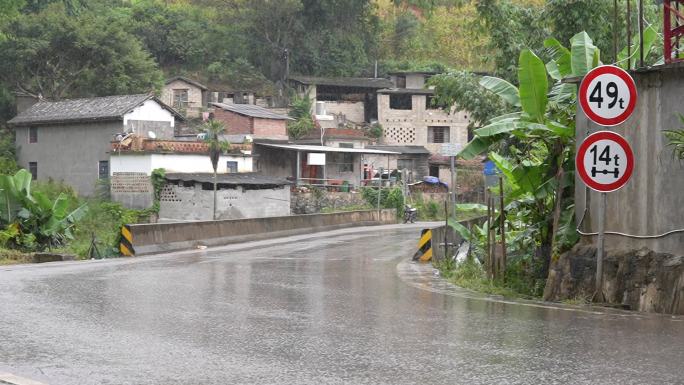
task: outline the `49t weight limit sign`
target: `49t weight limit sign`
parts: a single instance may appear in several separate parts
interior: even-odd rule
[[[637,97],[636,87],[633,78],[625,71],[617,67],[605,65],[595,68],[586,75],[581,84],[579,93],[580,105],[589,119],[602,126],[614,126],[622,123],[631,115],[635,108]]]

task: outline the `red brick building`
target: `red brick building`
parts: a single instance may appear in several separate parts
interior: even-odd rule
[[[265,108],[254,105],[242,104],[211,103],[215,108],[213,115],[214,119],[221,121],[226,125],[226,135],[251,135],[257,139],[287,139],[287,121],[292,119],[287,116],[275,113]]]

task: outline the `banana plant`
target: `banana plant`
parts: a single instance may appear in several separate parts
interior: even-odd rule
[[[65,239],[73,239],[72,232],[73,225],[85,215],[87,208],[85,204],[73,210],[69,210],[69,199],[63,192],[53,201],[40,192],[31,192],[31,174],[23,168],[14,175],[0,175],[0,223],[3,228],[11,228],[19,231],[11,231],[15,238],[29,233],[35,238],[39,248],[44,248],[64,243]]]
[[[528,202],[531,214],[525,225],[539,229],[539,244],[545,255],[547,268],[554,249],[554,236],[559,230],[564,189],[574,184],[572,162],[575,136],[574,119],[576,96],[576,85],[561,82],[565,78],[583,76],[589,71],[600,64],[600,52],[586,33],[582,32],[572,37],[570,49],[565,48],[556,39],[546,39],[545,46],[552,59],[546,64],[528,48],[520,52],[517,87],[503,79],[485,76],[480,80],[480,85],[492,92],[518,111],[494,118],[487,125],[474,131],[474,139],[458,154],[467,160],[485,152],[504,175],[509,192],[506,197],[508,206],[513,202]],[[555,81],[551,85],[549,79]],[[508,146],[512,142],[516,146]]]

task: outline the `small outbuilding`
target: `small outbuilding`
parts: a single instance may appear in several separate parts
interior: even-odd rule
[[[234,174],[217,174],[217,219],[237,219],[282,216],[290,215],[290,182],[281,178],[267,176],[255,173],[238,173]],[[213,173],[168,173],[165,177],[167,182],[161,191],[159,221],[188,221],[213,220],[214,185]]]
[[[266,108],[254,105],[244,104],[210,103],[215,109],[213,113],[213,118],[224,123],[228,135],[248,134],[254,138],[267,139],[278,139],[282,140],[288,138],[287,129],[287,120],[293,120],[289,117],[272,111]]]

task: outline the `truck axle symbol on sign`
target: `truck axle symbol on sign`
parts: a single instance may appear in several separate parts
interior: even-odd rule
[[[606,65],[598,67],[587,73],[580,86],[579,97],[582,109],[589,119],[602,126],[612,126],[620,124],[629,118],[633,112],[636,104],[637,96],[636,87],[633,79],[626,71],[614,66]]]
[[[576,159],[576,168],[581,178],[587,186],[597,191],[606,192],[617,190],[627,182],[631,176],[634,164],[633,154],[631,148],[625,139],[618,134],[610,131],[600,131],[588,136],[578,149]]]

